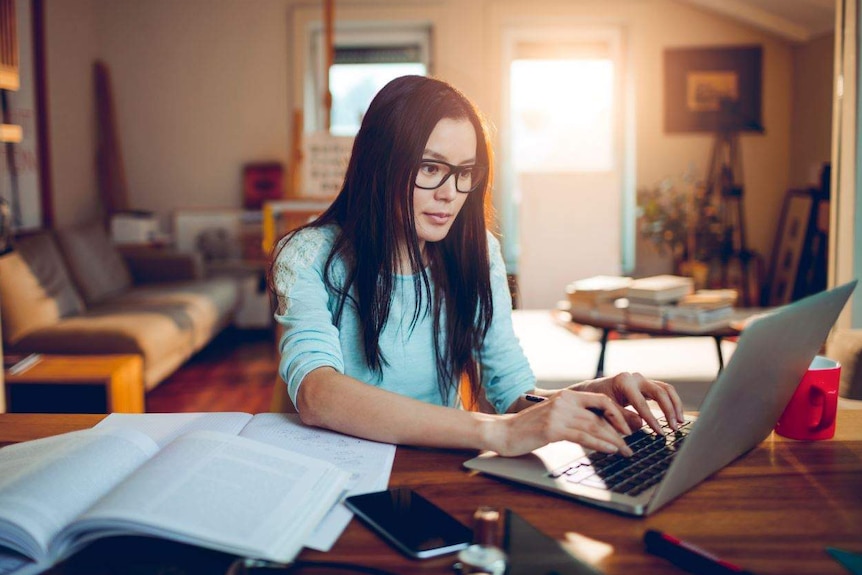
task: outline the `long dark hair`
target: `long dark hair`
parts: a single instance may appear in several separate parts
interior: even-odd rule
[[[464,94],[445,82],[422,76],[403,76],[388,83],[373,99],[355,138],[343,186],[333,203],[319,218],[299,229],[337,224],[339,230],[323,271],[326,287],[339,296],[334,316],[338,326],[345,305],[354,305],[359,318],[366,364],[379,373],[387,363],[378,342],[389,317],[395,277],[399,270],[399,244],[404,241],[412,269],[416,304],[411,327],[429,310],[433,313],[435,352],[440,392],[445,404],[463,375],[469,380],[473,400],[477,400],[481,384],[478,371],[478,354],[493,317],[486,221],[490,213],[490,191],[492,183],[492,156],[488,132],[480,112]],[[427,142],[438,122],[443,119],[469,120],[477,135],[476,164],[489,166],[488,176],[478,189],[470,193],[445,239],[425,244],[426,271],[415,230],[413,207],[414,179]],[[340,257],[346,264],[347,273],[345,281],[336,283],[331,274],[332,263]],[[269,283],[274,287],[273,272],[278,253],[274,254]],[[283,248],[298,230],[294,230],[279,245]]]

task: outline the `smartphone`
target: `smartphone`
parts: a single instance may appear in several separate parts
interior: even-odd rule
[[[409,488],[401,487],[383,491],[347,497],[344,502],[360,519],[403,553],[415,559],[424,559],[458,551],[468,546],[472,541],[472,530],[461,523],[441,508]]]

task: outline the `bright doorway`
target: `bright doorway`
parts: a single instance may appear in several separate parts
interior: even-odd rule
[[[502,221],[509,270],[517,274],[521,307],[528,309],[551,309],[564,295],[565,285],[576,279],[599,274],[618,274],[628,267],[626,252],[626,221],[634,216],[627,200],[626,167],[624,150],[622,33],[618,30],[589,30],[574,28],[549,30],[510,30],[507,36],[504,67],[507,119],[503,150]]]

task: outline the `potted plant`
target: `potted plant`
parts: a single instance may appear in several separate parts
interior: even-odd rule
[[[719,255],[722,243],[722,227],[717,208],[707,197],[705,185],[696,181],[690,175],[679,178],[667,177],[654,186],[639,188],[637,193],[638,215],[638,227],[641,237],[653,244],[660,254],[670,254],[673,259],[676,273],[694,278],[697,287],[705,287],[709,271],[709,263]]]

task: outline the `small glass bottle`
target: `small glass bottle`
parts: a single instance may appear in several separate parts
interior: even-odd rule
[[[459,552],[458,559],[461,565],[461,575],[477,575],[481,574],[494,575],[504,575],[507,565],[507,557],[505,553],[500,547],[500,534],[502,523],[499,509],[484,506],[477,509],[473,517],[473,544]]]

